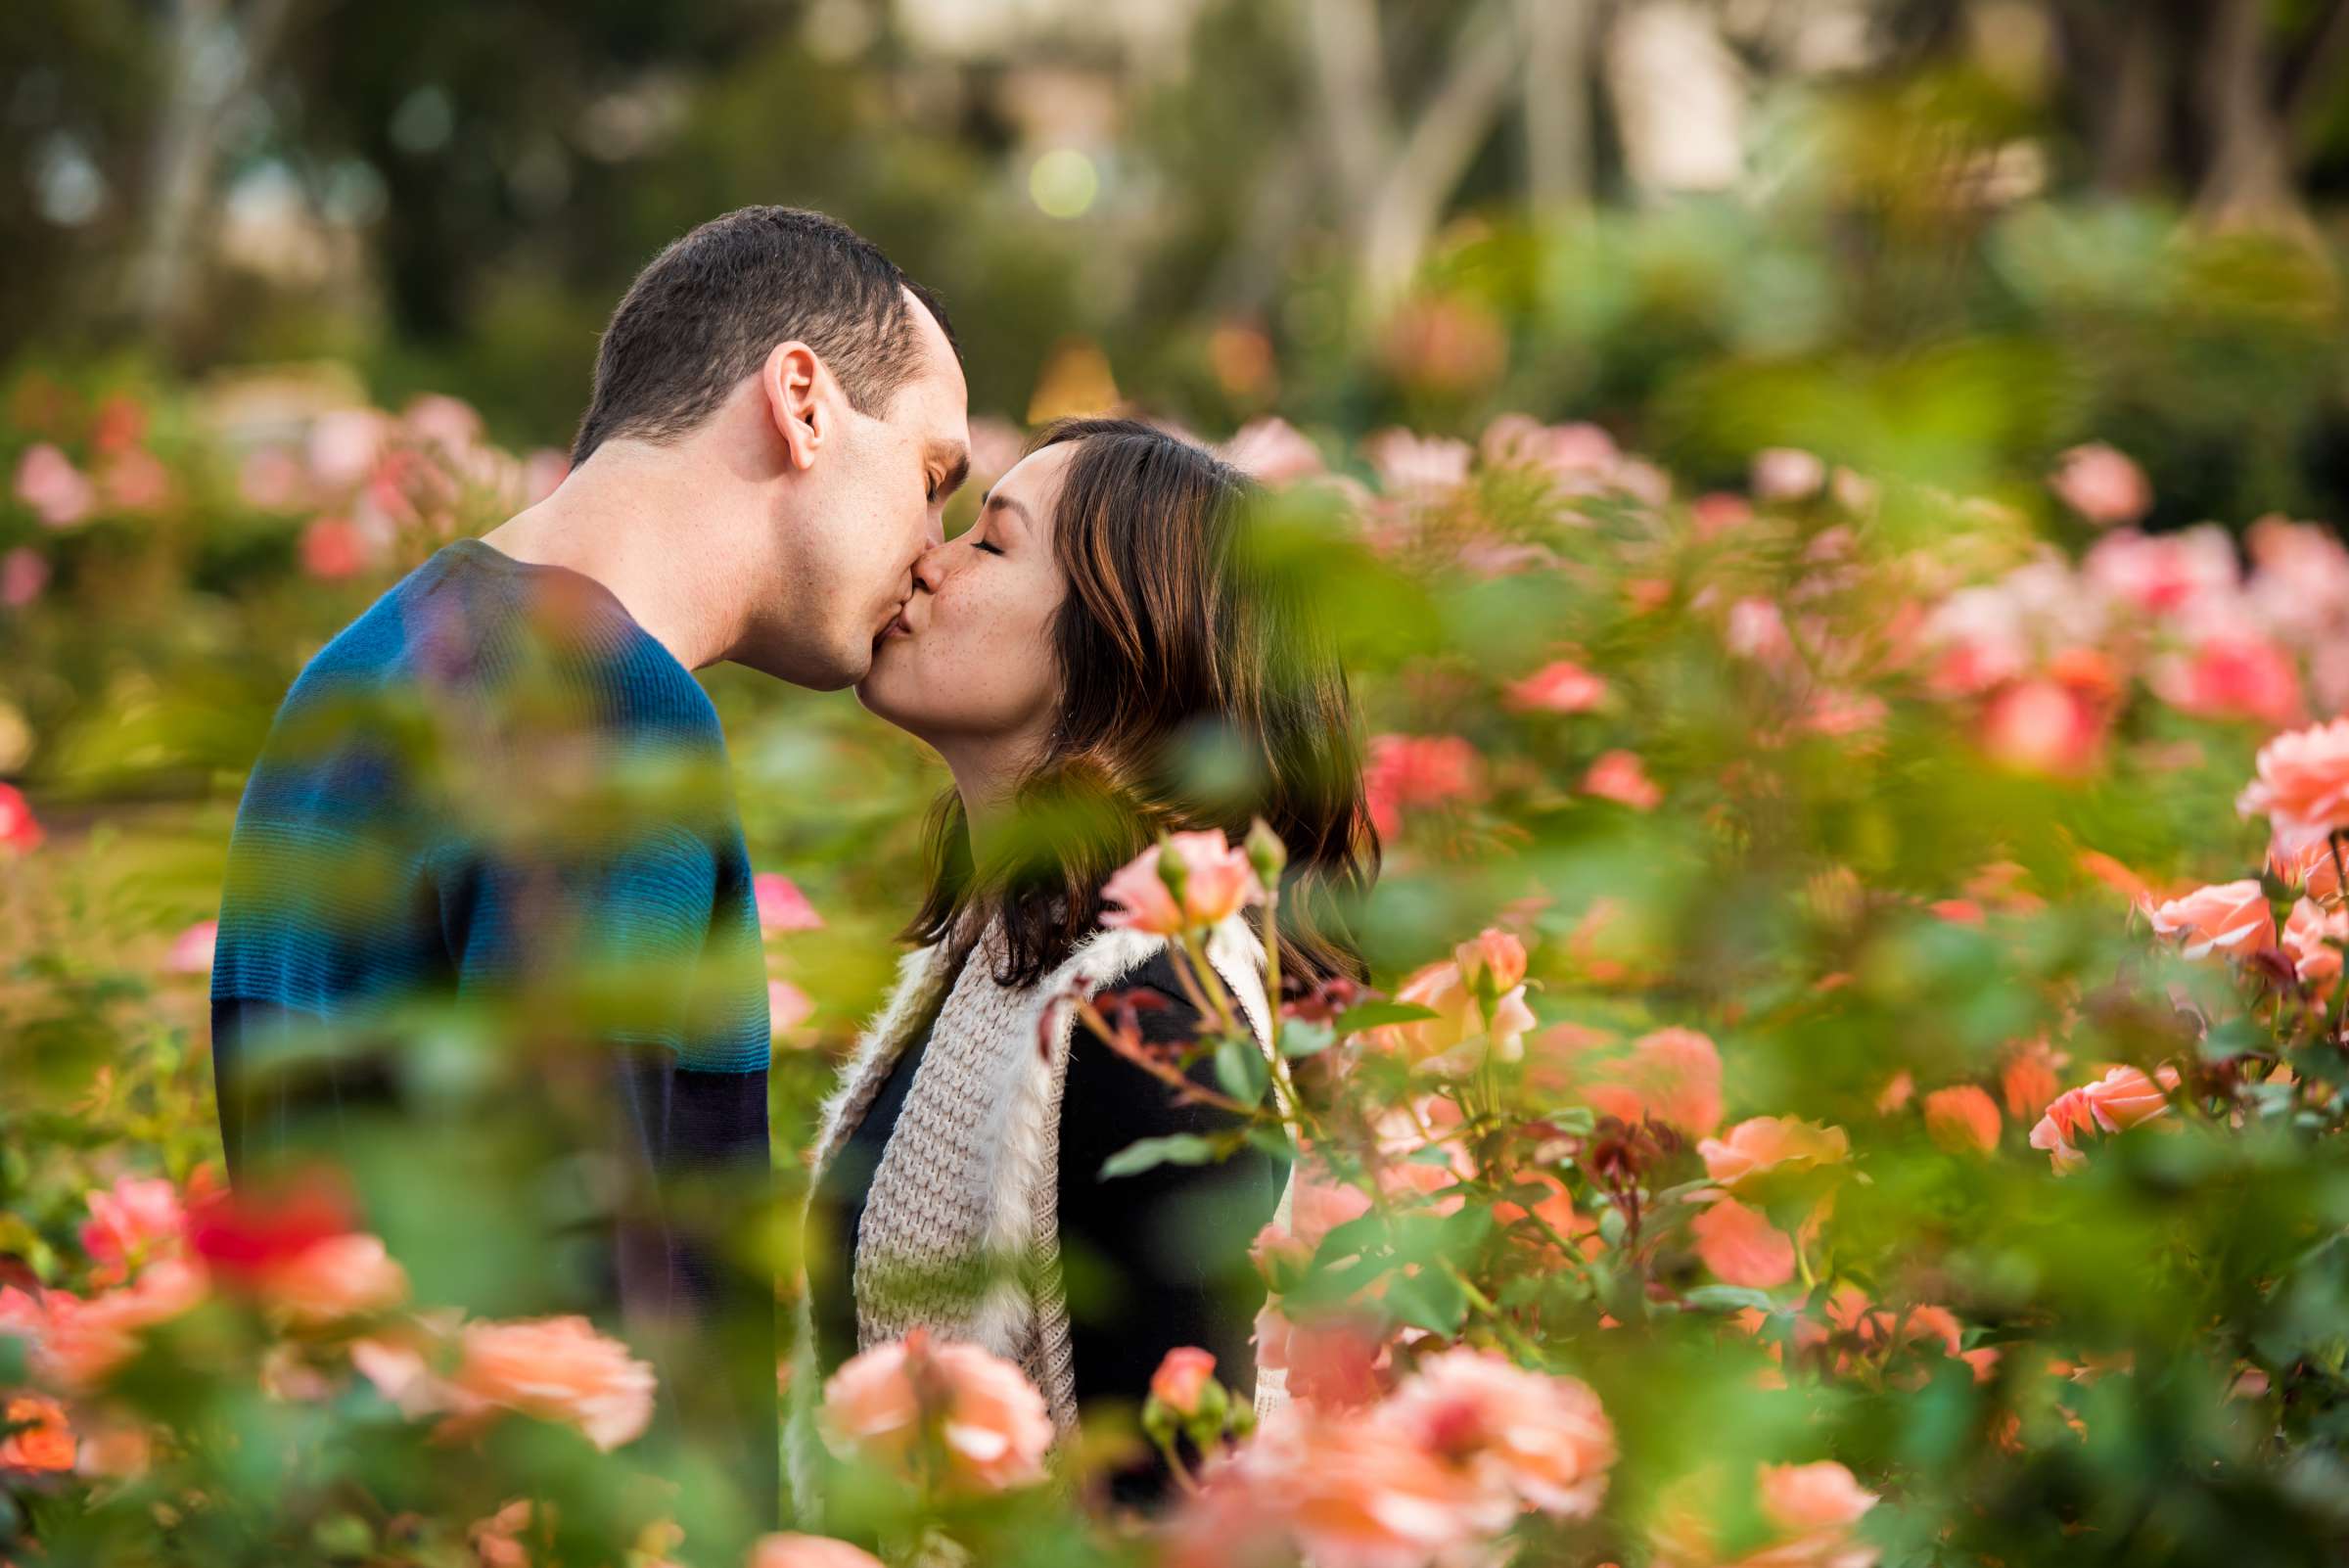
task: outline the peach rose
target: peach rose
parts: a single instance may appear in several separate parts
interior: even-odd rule
[[[1490,975],[1495,992],[1504,992],[1519,985],[1525,979],[1528,957],[1522,942],[1514,935],[1489,926],[1476,938],[1457,946],[1453,954],[1463,982],[1473,992],[1483,977]]]
[[[1423,1360],[1373,1418],[1400,1423],[1416,1443],[1448,1463],[1465,1469],[1483,1489],[1519,1506],[1568,1518],[1587,1518],[1597,1510],[1617,1453],[1612,1427],[1595,1393],[1579,1380],[1528,1370],[1494,1353],[1459,1346]]]
[[[998,1491],[1038,1481],[1044,1475],[1043,1457],[1055,1435],[1043,1397],[1015,1365],[973,1344],[933,1341],[925,1330],[917,1329],[900,1340],[866,1351],[845,1363],[825,1384],[822,1418],[829,1437],[840,1446],[901,1465],[911,1462],[925,1428],[934,1424],[947,1459],[947,1481],[983,1491]]]
[[[1980,745],[1991,758],[2007,767],[2026,772],[2074,777],[2094,770],[2100,758],[2106,723],[2093,694],[2078,685],[2048,678],[2030,678],[2005,685],[1987,702],[1979,720]]]
[[[312,1244],[292,1258],[272,1265],[259,1273],[254,1284],[262,1298],[297,1322],[314,1325],[387,1310],[405,1299],[409,1282],[402,1267],[390,1257],[382,1240],[370,1234],[348,1233]]]
[[[2273,737],[2256,755],[2254,779],[2236,798],[2240,815],[2266,814],[2279,841],[2292,851],[2325,838],[2334,829],[2349,826],[2349,716]]]
[[[0,1469],[33,1472],[60,1472],[73,1470],[77,1449],[76,1440],[62,1407],[56,1401],[42,1396],[21,1395],[8,1399],[4,1411],[6,1423],[20,1428],[0,1439]]]
[[[879,1560],[852,1544],[830,1538],[786,1532],[768,1534],[759,1539],[748,1557],[746,1568],[883,1568]]]
[[[1391,839],[1401,832],[1405,813],[1479,797],[1483,790],[1483,761],[1471,744],[1458,736],[1414,736],[1384,733],[1370,740],[1363,774],[1364,791],[1372,822],[1382,837]]]
[[[1513,1061],[1522,1057],[1524,1036],[1537,1023],[1526,1003],[1523,985],[1514,985],[1497,998],[1490,1018],[1485,1017],[1457,960],[1434,962],[1413,973],[1396,992],[1396,1001],[1430,1008],[1436,1018],[1380,1028],[1367,1037],[1379,1048],[1396,1051],[1434,1071],[1474,1069],[1486,1048],[1500,1060]],[[1479,1048],[1462,1052],[1463,1045]]]
[[[1847,1467],[1830,1460],[1801,1465],[1763,1466],[1757,1483],[1758,1501],[1765,1517],[1779,1530],[1794,1535],[1845,1529],[1876,1504],[1879,1499],[1860,1487]]]
[[[1732,1127],[1726,1140],[1704,1138],[1697,1148],[1712,1180],[1733,1190],[1769,1173],[1797,1171],[1845,1162],[1849,1154],[1849,1139],[1841,1129],[1792,1118],[1757,1117]]]
[[[2106,443],[2092,442],[2065,450],[2049,484],[2061,501],[2088,522],[2098,527],[2131,524],[2142,517],[2152,506],[2151,488],[2142,470],[2131,459]]]
[[[651,1365],[631,1358],[625,1345],[597,1332],[583,1315],[565,1315],[530,1319],[467,1323],[459,1333],[459,1361],[448,1382],[460,1405],[506,1409],[576,1428],[606,1453],[632,1441],[648,1428],[654,1409],[656,1379]]]
[[[2291,957],[2297,977],[2320,992],[2328,995],[2342,969],[2342,949],[2329,945],[2326,939],[2349,939],[2349,909],[2326,910],[2311,899],[2305,897],[2297,900],[2280,935],[2280,947]]]
[[[2181,898],[2157,903],[2149,899],[2141,905],[2158,936],[2184,935],[2182,955],[2192,960],[2212,955],[2238,956],[2277,945],[2277,934],[2270,904],[2258,879],[2243,879],[2234,882],[2201,888]]]
[[[1201,1348],[1185,1346],[1168,1350],[1150,1382],[1150,1395],[1180,1415],[1189,1416],[1197,1413],[1204,1390],[1212,1379],[1216,1361],[1215,1356]]]
[[[2076,1145],[2083,1135],[2117,1133],[2165,1114],[2170,1107],[2162,1088],[2134,1067],[2123,1066],[2110,1069],[2102,1080],[2066,1092],[2050,1103],[2030,1135],[2030,1146],[2049,1153],[2055,1173],[2066,1174],[2085,1168],[2086,1158]]]
[[[1924,1096],[1923,1111],[1928,1133],[1937,1145],[1952,1152],[1995,1153],[2003,1122],[1997,1105],[1987,1091],[1970,1084],[1937,1089]]]
[[[1594,1108],[1632,1123],[1650,1118],[1701,1138],[1714,1133],[1723,1118],[1721,1060],[1715,1042],[1699,1032],[1672,1025],[1639,1038],[1625,1060],[1600,1067],[1600,1081],[1586,1087],[1583,1095]]]
[[[14,1287],[0,1287],[0,1332],[25,1340],[33,1376],[66,1392],[79,1392],[101,1383],[137,1352],[142,1331],[193,1309],[207,1294],[207,1278],[203,1268],[178,1258],[153,1262],[131,1284],[85,1299],[65,1291],[41,1291],[35,1297]]]
[[[2268,854],[2268,867],[2280,881],[2299,890],[2308,898],[2322,904],[2338,902],[2341,895],[2340,868],[2328,839],[2319,839],[2293,845],[2281,839],[2272,839]]]
[[[1691,1221],[1689,1228],[1700,1260],[1715,1276],[1729,1285],[1768,1290],[1787,1282],[1796,1270],[1796,1254],[1792,1240],[1758,1212],[1725,1195],[1700,1211]]]
[[[1262,902],[1266,893],[1244,851],[1229,844],[1222,831],[1173,833],[1163,847],[1155,844],[1116,873],[1103,885],[1103,899],[1115,907],[1103,911],[1102,924],[1170,936],[1191,929],[1213,926],[1249,904]],[[1183,890],[1179,905],[1161,874],[1161,849],[1172,851],[1180,869]]]
[[[1588,712],[1603,701],[1607,690],[1604,680],[1570,660],[1556,660],[1507,687],[1506,702],[1517,710],[1567,714]]]
[[[1268,1416],[1239,1460],[1260,1525],[1289,1534],[1315,1568],[1414,1568],[1436,1555],[1469,1546],[1505,1529],[1518,1511],[1466,1472],[1443,1462],[1401,1422],[1337,1415],[1324,1418],[1292,1402]]]
[[[2007,1113],[2018,1118],[2037,1117],[2061,1089],[2057,1070],[2069,1063],[2069,1056],[2054,1051],[2043,1037],[2010,1045],[2001,1070],[2001,1087]]]

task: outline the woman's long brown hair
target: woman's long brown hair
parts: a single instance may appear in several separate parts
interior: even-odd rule
[[[1359,727],[1334,641],[1292,580],[1258,568],[1242,536],[1261,494],[1246,477],[1202,448],[1135,420],[1082,419],[1057,422],[1035,436],[1027,450],[1077,442],[1052,521],[1053,547],[1070,589],[1051,631],[1063,701],[1056,729],[1017,792],[1017,823],[986,866],[974,865],[962,802],[949,788],[929,816],[930,891],[904,937],[919,944],[970,940],[991,915],[1001,915],[1005,945],[994,978],[1003,985],[1033,985],[1101,922],[1101,884],[1164,832],[1221,829],[1238,839],[1261,814],[1288,847],[1279,914],[1282,971],[1307,983],[1363,971],[1346,917],[1374,878],[1380,850],[1363,796]]]

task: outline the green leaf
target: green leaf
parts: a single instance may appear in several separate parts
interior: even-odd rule
[[[1425,1266],[1414,1273],[1396,1272],[1389,1277],[1383,1300],[1397,1319],[1447,1337],[1454,1336],[1467,1312],[1467,1298],[1449,1271]]]
[[[1216,1075],[1225,1093],[1245,1105],[1253,1107],[1261,1103],[1269,1084],[1269,1067],[1262,1049],[1253,1038],[1226,1038],[1218,1042],[1215,1054]]]
[[[1291,1020],[1283,1023],[1279,1033],[1279,1051],[1284,1058],[1295,1060],[1313,1056],[1328,1048],[1338,1037],[1331,1026],[1307,1020]]]
[[[1433,1019],[1440,1015],[1433,1010],[1422,1006],[1387,1001],[1374,1001],[1359,1005],[1338,1016],[1335,1026],[1338,1035],[1349,1035],[1371,1029]]]
[[[1687,1304],[1700,1310],[1726,1312],[1753,1308],[1768,1313],[1773,1309],[1773,1301],[1766,1292],[1750,1288],[1717,1284],[1694,1286],[1681,1294]]]
[[[1182,1133],[1138,1140],[1109,1158],[1102,1166],[1098,1179],[1106,1180],[1144,1172],[1162,1164],[1192,1165],[1205,1164],[1218,1157],[1219,1150],[1216,1141],[1196,1134]]]

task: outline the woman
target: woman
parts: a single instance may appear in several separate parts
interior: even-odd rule
[[[1098,1401],[1138,1407],[1166,1350],[1195,1344],[1219,1356],[1218,1376],[1245,1399],[1254,1380],[1248,1241],[1276,1213],[1287,1163],[1250,1145],[1226,1162],[1099,1180],[1102,1162],[1138,1138],[1229,1130],[1237,1114],[1185,1102],[1048,1003],[1067,992],[1153,991],[1165,1004],[1138,1013],[1146,1041],[1189,1042],[1201,1022],[1161,938],[1103,928],[1102,884],[1165,831],[1221,829],[1236,837],[1261,813],[1289,849],[1279,920],[1283,974],[1307,983],[1360,971],[1339,911],[1367,889],[1378,852],[1361,793],[1358,737],[1343,671],[1297,603],[1247,565],[1241,537],[1251,487],[1238,472],[1198,447],[1130,420],[1078,420],[1051,426],[988,494],[970,530],[924,555],[909,604],[881,641],[858,697],[869,710],[934,746],[954,776],[932,820],[933,877],[898,985],[825,1106],[815,1155],[790,1443],[794,1489],[807,1511],[821,1455],[808,1423],[821,1379],[849,1356],[925,1325],[939,1338],[972,1340],[1019,1362],[1042,1391],[1060,1438]],[[1226,926],[1209,955],[1263,1047],[1268,1023],[1261,933]],[[1113,1478],[1120,1499],[1146,1501],[1165,1480],[1153,1458]]]

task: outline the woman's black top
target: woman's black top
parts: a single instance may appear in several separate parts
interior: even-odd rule
[[[1163,1164],[1137,1175],[1100,1180],[1102,1163],[1138,1139],[1180,1133],[1212,1134],[1238,1126],[1236,1115],[1209,1106],[1176,1103],[1167,1085],[1120,1056],[1080,1023],[1073,1033],[1061,1114],[1058,1217],[1062,1269],[1069,1309],[1075,1388],[1080,1407],[1120,1400],[1137,1411],[1163,1355],[1176,1346],[1199,1346],[1217,1356],[1217,1378],[1239,1392],[1254,1387],[1251,1333],[1264,1291],[1246,1256],[1253,1237],[1271,1219],[1287,1173],[1286,1161],[1249,1145],[1223,1163],[1195,1166]],[[811,1195],[807,1269],[818,1360],[826,1375],[856,1351],[856,1328],[849,1267],[870,1183],[909,1092],[937,1017],[935,1005],[918,1038],[907,1044]],[[1200,1013],[1184,997],[1171,955],[1163,952],[1102,991],[1154,991],[1168,1005],[1138,1012],[1137,1029],[1147,1042],[1185,1042],[1196,1038]],[[1156,1454],[1112,1476],[1115,1500],[1146,1505],[1162,1497],[1168,1477]],[[1217,1087],[1211,1059],[1204,1056],[1188,1073],[1203,1087]]]

